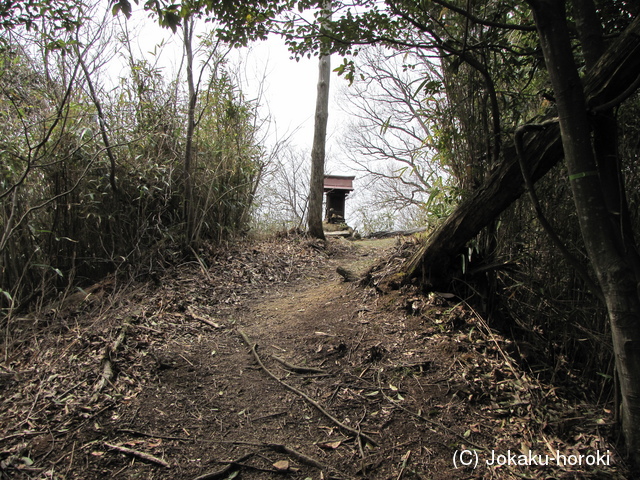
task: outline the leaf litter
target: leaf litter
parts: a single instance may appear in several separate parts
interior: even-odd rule
[[[546,384],[512,358],[513,343],[492,330],[474,310],[447,293],[424,296],[411,287],[386,293],[342,281],[336,267],[359,271],[380,257],[384,266],[401,264],[411,246],[391,240],[351,242],[340,240],[322,242],[294,236],[199,250],[195,261],[169,267],[153,282],[125,282],[112,276],[90,289],[90,293],[20,320],[0,370],[0,472],[2,478],[33,479],[141,478],[146,479],[271,479],[339,479],[630,478],[629,468],[616,449],[611,405],[599,405],[561,385]],[[534,464],[538,454],[585,460],[582,464]],[[269,377],[257,363],[239,331],[250,338],[256,353],[276,379]],[[479,460],[476,468],[459,464],[460,451]],[[585,464],[597,452],[608,453],[608,463]],[[487,465],[495,454],[515,462]],[[313,404],[320,406],[340,423],[329,421]]]

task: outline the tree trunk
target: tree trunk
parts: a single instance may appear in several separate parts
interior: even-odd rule
[[[636,240],[633,233],[632,220],[627,199],[626,193],[622,187],[625,183],[618,150],[618,123],[613,107],[596,113],[591,120],[593,127],[593,145],[604,196],[610,216],[611,226],[621,232],[620,238],[622,243],[618,248],[626,251],[627,262],[633,267],[636,277],[640,278],[640,257],[638,253]],[[587,71],[592,71],[603,54],[605,49],[600,22],[594,0],[573,0],[573,9],[578,35],[581,43]]]
[[[524,182],[519,167],[513,142],[503,145],[503,161],[481,186],[462,202],[437,230],[432,233],[427,241],[407,263],[404,273],[405,282],[417,277],[426,288],[445,287],[451,277],[452,271],[460,269],[453,263],[466,244],[524,193]],[[626,92],[640,74],[640,18],[638,18],[609,47],[594,67],[585,75],[584,82],[589,107],[593,108],[618,101],[621,92]],[[525,157],[532,180],[538,180],[563,158],[559,129],[554,125],[528,135],[524,147]]]
[[[530,0],[545,60],[556,99],[563,147],[572,192],[582,234],[588,255],[604,294],[612,331],[614,353],[622,400],[622,428],[629,452],[634,460],[640,465],[640,431],[636,427],[640,422],[640,298],[638,294],[638,282],[632,269],[626,261],[620,231],[610,227],[610,213],[607,207],[591,141],[591,132],[584,93],[573,57],[571,42],[567,32],[566,15],[564,2],[557,0]]]
[[[190,244],[196,239],[194,237],[195,229],[193,198],[193,181],[192,177],[193,165],[193,140],[195,129],[195,111],[197,100],[197,93],[195,84],[193,70],[194,65],[193,44],[192,46],[194,22],[191,18],[185,18],[183,27],[184,33],[184,45],[186,57],[186,67],[188,91],[188,102],[187,125],[185,144],[183,171],[184,193],[184,215],[186,224],[185,235],[185,240],[186,244]]]
[[[317,96],[315,118],[314,135],[311,156],[311,168],[309,192],[308,219],[308,231],[311,236],[321,239],[325,238],[323,229],[322,218],[323,194],[326,136],[328,116],[330,74],[330,55],[321,54],[319,60],[319,73],[317,89]],[[330,1],[325,9],[330,9]]]

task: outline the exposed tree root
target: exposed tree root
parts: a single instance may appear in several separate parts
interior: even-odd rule
[[[288,363],[287,361],[281,358],[274,355],[271,355],[272,358],[280,363],[284,366],[289,370],[295,373],[303,374],[308,373],[321,374],[326,375],[326,371],[322,369],[313,367],[299,366]]]
[[[262,361],[256,350],[256,345],[252,343],[247,336],[242,330],[238,330],[239,333],[251,351],[251,352],[259,365],[268,375],[287,389],[300,396],[322,413],[327,418],[343,430],[363,439],[373,446],[378,446],[377,442],[367,435],[343,423],[337,419],[328,412],[318,403],[303,392],[292,386],[282,381],[269,370],[266,367]]]

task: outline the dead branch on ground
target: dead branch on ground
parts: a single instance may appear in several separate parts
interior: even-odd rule
[[[137,436],[141,436],[151,438],[167,440],[188,442],[192,442],[195,440],[192,438],[160,435],[156,434],[143,432],[125,428],[121,428],[116,431],[122,433],[126,433]]]
[[[189,306],[187,309],[187,313],[193,318],[205,324],[210,326],[215,329],[219,329],[223,327],[222,326],[212,321],[200,314],[196,312],[193,308],[194,307]]]
[[[114,375],[112,363],[112,359],[120,348],[124,341],[125,340],[128,324],[124,324],[121,328],[120,333],[112,345],[107,347],[105,350],[102,361],[102,373],[100,378],[94,387],[94,393],[90,400],[90,404],[96,401],[101,391],[112,379]]]
[[[452,429],[437,421],[426,417],[420,413],[411,410],[392,398],[388,396],[385,392],[380,379],[380,372],[377,372],[377,379],[380,392],[385,399],[387,401],[404,411],[415,418],[449,433],[466,443],[482,451],[488,451],[487,447],[481,445],[473,442],[467,438]]]
[[[166,468],[170,468],[170,464],[164,460],[147,453],[121,446],[110,444],[104,441],[104,445],[109,448],[120,452],[129,455],[136,457],[149,462],[157,464]]]

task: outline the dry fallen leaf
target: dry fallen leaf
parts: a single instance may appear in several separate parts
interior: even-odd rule
[[[319,336],[332,337],[337,337],[337,335],[332,334],[320,331],[314,331],[315,335]]]
[[[336,449],[341,445],[341,441],[334,441],[332,442],[326,442],[318,444],[318,445],[320,448],[329,449]]]
[[[288,471],[290,467],[289,461],[285,460],[280,460],[282,461],[275,462],[273,465],[274,468],[279,471]]]

